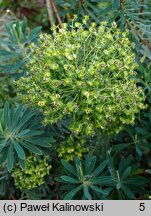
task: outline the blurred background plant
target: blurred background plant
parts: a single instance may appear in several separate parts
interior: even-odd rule
[[[28,53],[29,49],[28,48],[29,44],[35,42],[38,37],[40,33],[41,27],[36,27],[30,31],[27,27],[27,21],[25,17],[23,21],[18,20],[14,23],[13,21],[8,23],[9,24],[4,25],[5,30],[4,34],[1,34],[0,47],[0,68],[1,74],[8,74],[12,76],[17,74],[17,79],[21,75],[25,75],[26,73],[26,57]]]
[[[1,109],[4,105],[4,103],[7,99],[10,103],[13,103],[17,102],[16,94],[14,84],[12,79],[7,75],[3,75],[3,77],[0,73],[0,107]]]
[[[107,1],[101,0],[64,0],[37,0],[25,0],[21,1],[11,0],[1,0],[0,3],[1,13],[5,18],[6,13],[10,15],[15,14],[15,16],[21,19],[27,16],[31,28],[38,25],[42,25],[45,30],[49,31],[49,21],[51,24],[60,24],[63,22],[69,22],[69,24],[75,13],[80,21],[84,15],[88,15],[92,21],[94,21],[99,24],[99,22],[105,20],[110,23],[116,21],[121,30],[123,30],[126,28],[130,29],[132,34],[133,40],[135,40],[136,46],[136,51],[142,56],[141,61],[145,61],[146,58],[150,60],[151,58],[151,15],[150,11],[151,5],[151,0],[105,0]],[[47,14],[48,11],[49,17]]]

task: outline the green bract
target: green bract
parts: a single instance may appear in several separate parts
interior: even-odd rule
[[[88,147],[85,147],[87,146],[83,144],[85,144],[85,140],[82,140],[82,139],[79,141],[75,140],[73,136],[71,136],[73,135],[69,136],[67,140],[60,143],[62,144],[58,147],[57,152],[58,150],[58,156],[67,160],[67,161],[71,161],[73,160],[75,156],[80,157],[82,157],[83,154],[87,152],[88,152]]]
[[[85,19],[83,24],[77,22],[71,26],[71,31],[67,30],[66,25],[61,29],[55,26],[52,28],[54,39],[51,35],[45,34],[41,34],[39,41],[39,47],[32,45],[31,48],[32,56],[28,65],[28,77],[23,77],[17,82],[20,94],[25,103],[29,104],[34,107],[38,107],[45,114],[45,124],[49,123],[53,124],[67,115],[71,115],[73,120],[69,127],[73,132],[74,136],[95,135],[97,131],[107,134],[117,133],[122,130],[125,124],[134,124],[135,115],[141,109],[145,108],[144,103],[144,94],[142,88],[136,86],[137,81],[135,77],[136,73],[134,71],[137,66],[135,62],[135,56],[131,50],[134,46],[127,38],[128,32],[121,33],[116,27],[114,22],[111,28],[106,28],[106,23],[101,23],[98,28],[93,22],[88,30],[85,27]]]
[[[48,174],[51,168],[51,167],[47,162],[47,158],[45,157],[42,159],[32,155],[32,156],[27,157],[26,162],[25,161],[26,168],[24,169],[22,169],[18,166],[13,170],[12,175],[14,178],[16,188],[17,187],[21,189],[22,190],[26,190],[24,191],[30,190],[37,187],[41,185],[45,182],[43,178]]]

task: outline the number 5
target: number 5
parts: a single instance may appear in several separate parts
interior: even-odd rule
[[[139,208],[140,211],[144,211],[145,209],[145,203],[140,203]]]

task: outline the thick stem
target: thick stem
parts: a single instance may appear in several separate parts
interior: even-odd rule
[[[120,9],[122,12],[124,1],[124,0],[120,0]]]
[[[46,5],[48,13],[51,26],[55,25],[54,24],[53,12],[52,7],[50,3],[50,0],[46,0]]]
[[[52,6],[54,12],[55,12],[59,25],[62,26],[62,21],[58,10],[56,4],[54,0],[50,0],[50,2]]]

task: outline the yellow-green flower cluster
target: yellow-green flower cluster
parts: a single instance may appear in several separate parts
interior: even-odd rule
[[[12,175],[14,179],[15,185],[17,187],[24,191],[33,189],[43,184],[44,182],[44,176],[45,176],[50,173],[49,172],[51,168],[51,167],[47,162],[47,157],[42,158],[42,159],[35,156],[28,156],[25,163],[26,167],[25,169],[22,169],[18,166],[13,170]]]
[[[122,130],[125,124],[134,124],[135,115],[141,109],[145,109],[144,102],[145,96],[141,87],[137,87],[137,82],[135,69],[137,65],[135,61],[135,55],[132,51],[134,44],[127,39],[128,32],[121,33],[114,22],[111,28],[107,28],[106,23],[101,23],[98,28],[93,22],[88,30],[85,26],[86,20],[85,18],[82,23],[73,23],[70,32],[64,23],[62,30],[55,26],[52,28],[53,33],[53,37],[48,34],[41,34],[39,41],[39,47],[32,45],[31,48],[32,55],[28,65],[28,77],[22,77],[18,82],[18,86],[20,91],[20,95],[24,102],[40,109],[43,113],[45,117],[45,124],[49,123],[53,124],[67,115],[73,116],[73,121],[69,128],[78,136],[88,135],[93,136],[97,131],[108,134],[117,133]]]
[[[74,140],[73,136],[70,136],[66,141],[62,142],[61,143],[61,144],[57,150],[58,152],[58,156],[65,159],[65,160],[69,161],[73,161],[75,157],[82,157],[82,155],[88,152],[88,148],[84,145],[86,143],[84,143],[85,141],[84,140],[80,140],[80,142]]]

